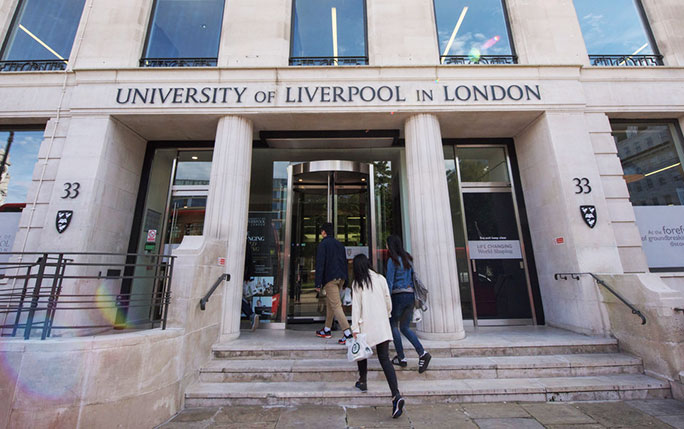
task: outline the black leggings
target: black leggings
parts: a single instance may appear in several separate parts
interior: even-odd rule
[[[389,340],[376,345],[377,356],[392,394],[393,398],[400,394],[399,393],[398,384],[395,371],[389,358],[389,345],[390,341]],[[365,382],[367,381],[367,359],[357,361],[357,363],[360,376],[360,381]]]

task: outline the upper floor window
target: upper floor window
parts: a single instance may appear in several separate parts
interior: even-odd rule
[[[140,65],[144,67],[191,67],[216,66],[217,62],[221,30],[223,18],[224,0],[156,0],[154,6],[144,54],[140,61]]]
[[[85,0],[21,0],[12,22],[11,28],[4,42],[0,59],[0,71],[65,70],[67,64],[83,9]]]
[[[441,64],[512,64],[517,61],[512,46],[505,8],[502,0],[434,0],[434,4],[438,37]]]
[[[684,187],[682,180],[684,173],[682,165],[684,154],[680,131],[674,122],[627,121],[612,121],[612,133],[615,140],[628,188],[649,266],[653,269],[684,270],[684,228],[681,223],[684,218]],[[653,145],[639,144],[651,139]]]
[[[641,5],[640,0],[573,0],[590,60],[592,66],[655,66],[663,64],[662,59],[658,52]]]
[[[368,65],[366,25],[366,11],[365,0],[294,0],[293,8],[290,65]]]

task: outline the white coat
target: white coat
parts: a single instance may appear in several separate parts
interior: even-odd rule
[[[389,319],[391,314],[392,304],[388,286],[386,279],[382,275],[370,270],[371,289],[366,284],[364,288],[359,288],[354,282],[352,286],[352,321],[351,328],[353,332],[365,334],[367,343],[371,347],[388,340],[392,340],[392,333]]]

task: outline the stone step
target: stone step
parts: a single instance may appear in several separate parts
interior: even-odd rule
[[[671,397],[671,390],[668,382],[658,380],[644,375],[630,374],[584,377],[565,377],[443,380],[416,380],[409,383],[400,383],[400,390],[408,403],[467,402],[502,402],[507,401],[530,402],[582,401],[605,400],[628,400],[657,398],[662,399]],[[364,393],[354,388],[355,372],[348,372],[348,382],[271,382],[215,383],[199,382],[190,386],[185,393],[185,404],[186,408],[234,405],[292,405],[309,404],[332,405],[387,405],[391,398],[385,380],[368,381],[369,391]]]
[[[489,379],[535,377],[564,377],[621,374],[643,374],[643,368],[641,359],[624,354],[613,354],[586,354],[523,356],[433,358],[428,371],[422,374],[417,373],[418,359],[410,359],[406,368],[395,367],[399,380]],[[350,380],[350,373],[356,372],[356,364],[345,359],[327,359],[229,360],[219,359],[211,362],[200,370],[200,381],[205,382],[333,382]],[[368,380],[383,380],[384,376],[376,358],[370,358]]]
[[[449,343],[424,341],[423,345],[435,357],[524,356],[558,355],[598,353],[618,353],[618,345],[617,340],[609,338],[581,337],[570,341],[561,339],[544,341],[534,338],[528,341],[516,339],[508,342],[494,344],[485,342],[479,343],[466,341]],[[264,343],[249,343],[239,342],[215,344],[212,349],[214,359],[245,359],[249,360],[260,359],[327,359],[344,358],[347,351],[346,347],[338,344],[336,339],[325,340],[311,342],[290,344],[281,342],[272,344]],[[404,346],[408,353],[413,351],[406,340]]]

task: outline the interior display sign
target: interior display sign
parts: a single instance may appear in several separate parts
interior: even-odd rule
[[[484,259],[488,260],[493,259],[522,259],[522,254],[519,240],[469,240],[468,244],[470,259]]]
[[[650,268],[684,268],[684,206],[635,206],[634,209],[636,218],[636,222],[640,232],[643,247]]]
[[[269,212],[250,212],[248,218],[248,241],[251,248],[254,267],[256,276],[274,276],[277,264],[277,247],[272,222],[275,213]]]

